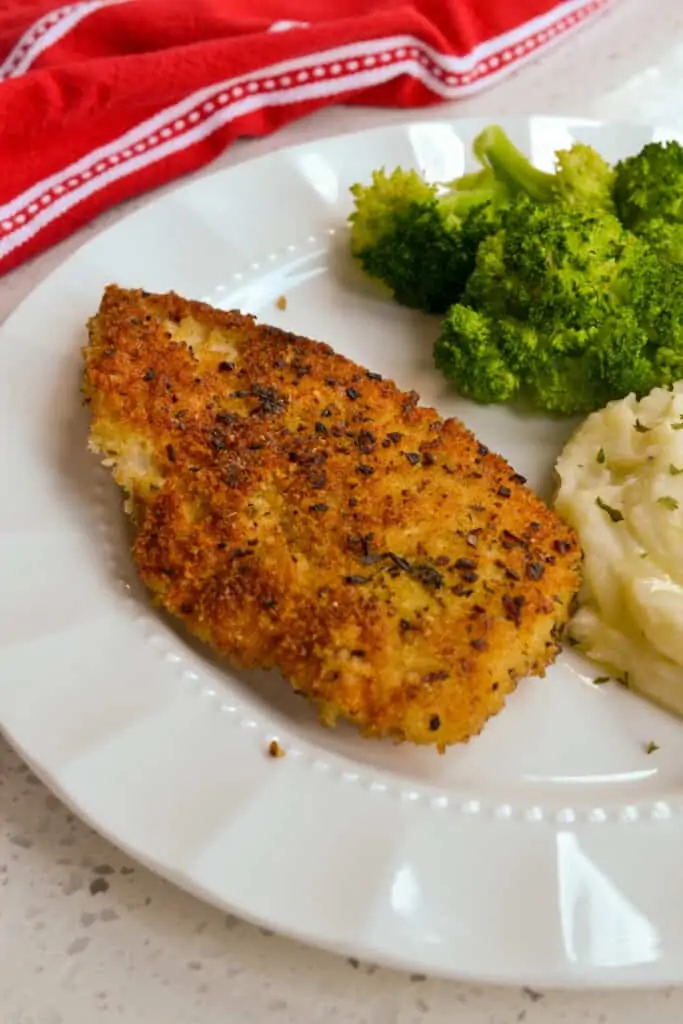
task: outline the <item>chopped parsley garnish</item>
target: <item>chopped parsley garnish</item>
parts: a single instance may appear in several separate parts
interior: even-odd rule
[[[596,462],[599,464],[604,464],[606,459],[604,448],[601,447],[598,452],[596,456]]]
[[[671,424],[671,429],[674,430],[679,430],[683,429],[683,422],[677,422],[679,423],[675,423]]]
[[[643,425],[639,419],[635,419],[634,428],[637,432],[642,433],[650,432],[651,428]]]
[[[645,753],[649,755],[656,752],[660,749],[659,745],[652,741],[650,741],[645,745],[644,750],[645,748]]]
[[[598,496],[596,499],[596,505],[602,510],[606,512],[613,523],[617,523],[623,521],[624,517],[621,511],[613,508],[607,504]]]
[[[598,677],[593,680],[593,684],[597,686],[602,685],[606,683],[611,681],[611,677],[603,676],[605,677]]]
[[[669,470],[670,475],[675,476],[683,473],[683,469],[677,467],[670,463]]]
[[[679,503],[673,496],[665,495],[661,496],[657,499],[657,503],[661,505],[665,508],[670,511],[676,511],[679,507]]]

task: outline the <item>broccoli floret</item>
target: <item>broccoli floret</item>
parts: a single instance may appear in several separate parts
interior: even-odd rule
[[[463,303],[528,320],[537,328],[554,322],[566,328],[588,328],[601,322],[610,303],[633,291],[632,278],[646,247],[623,228],[615,217],[566,204],[534,204],[522,197],[500,215],[501,230],[481,244],[475,267],[463,296]]]
[[[615,216],[570,203],[534,204],[524,197],[500,214],[501,229],[480,245],[476,265],[460,302],[449,310],[434,350],[435,365],[465,394],[480,402],[507,401],[518,395],[540,409],[562,415],[587,412],[631,391],[641,394],[676,377],[671,374],[683,359],[683,337],[671,330],[678,308],[671,309],[667,293],[674,283],[669,272],[645,243],[623,228]]]
[[[556,169],[555,178],[557,191],[563,200],[612,213],[616,212],[612,193],[614,184],[614,171],[598,152],[588,145],[576,142],[569,149],[556,151]]]
[[[462,304],[454,304],[449,311],[434,351],[435,364],[445,377],[458,382],[462,393],[484,403],[500,403],[508,401],[516,395],[520,386],[520,379],[510,366],[499,344],[500,324],[494,325],[490,317]]]
[[[521,195],[537,203],[567,201],[608,209],[611,182],[609,166],[589,147],[578,144],[557,157],[557,174],[537,170],[498,126],[491,126],[482,131],[473,143],[473,151],[482,168],[441,186],[425,182],[416,171],[397,168],[389,175],[382,170],[374,172],[370,184],[351,186],[356,208],[350,217],[352,252],[367,273],[387,285],[399,303],[433,313],[441,313],[459,299],[471,273],[479,243],[498,229],[498,213]]]
[[[649,143],[637,154],[621,161],[615,166],[614,197],[619,218],[625,226],[639,233],[650,221],[659,220],[668,223],[683,223],[683,147],[676,140],[666,143]]]
[[[664,260],[676,263],[683,263],[683,223],[672,222],[656,216],[651,220],[642,223],[636,233],[649,244]]]
[[[352,252],[367,273],[387,285],[398,302],[432,313],[443,312],[458,298],[473,268],[479,241],[495,228],[492,214],[479,215],[482,206],[493,206],[500,200],[501,188],[491,175],[482,176],[475,187],[443,192],[436,185],[428,184],[415,171],[398,168],[388,175],[383,171],[374,172],[369,186],[357,184],[350,189],[355,199],[355,210],[350,217]]]
[[[523,194],[536,201],[543,202],[554,201],[557,193],[555,175],[537,169],[522,152],[516,148],[501,127],[493,124],[484,129],[473,141],[473,153],[483,166],[491,170],[495,178],[506,186],[512,196]]]
[[[577,142],[568,149],[555,152],[555,173],[544,172],[534,166],[522,152],[518,150],[499,126],[489,126],[473,142],[473,151],[478,160],[493,173],[496,179],[505,185],[512,196],[524,195],[539,203],[565,201],[614,213],[614,205],[612,197],[613,169],[591,146]]]

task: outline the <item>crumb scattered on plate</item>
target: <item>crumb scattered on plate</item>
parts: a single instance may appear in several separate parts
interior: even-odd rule
[[[268,747],[268,752],[271,757],[276,758],[281,758],[285,756],[285,751],[276,740],[272,740]]]
[[[282,295],[277,298],[277,299],[275,304],[277,308],[283,311],[287,309],[287,300],[286,296]]]

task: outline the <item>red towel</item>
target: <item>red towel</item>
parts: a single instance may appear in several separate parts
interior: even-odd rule
[[[409,108],[461,97],[491,84],[575,29],[606,6],[609,0],[360,0],[83,0],[59,6],[49,0],[3,0],[0,11],[0,275],[61,239],[115,203],[163,183],[207,163],[237,137],[263,135],[332,101]]]

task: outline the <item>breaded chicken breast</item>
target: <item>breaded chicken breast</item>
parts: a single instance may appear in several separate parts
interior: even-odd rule
[[[313,700],[325,725],[340,717],[354,723],[364,735],[445,746],[476,735],[523,675],[541,674],[558,650],[558,639],[579,582],[580,552],[575,534],[531,492],[504,459],[488,451],[461,423],[418,405],[418,397],[341,356],[327,346],[173,294],[155,295],[110,286],[90,323],[83,386],[92,416],[90,445],[111,467],[137,525],[133,553],[142,579],[157,600],[192,632],[238,666],[278,668],[293,687]]]

